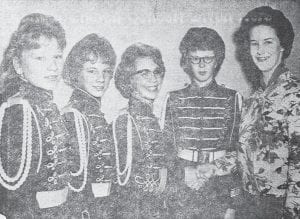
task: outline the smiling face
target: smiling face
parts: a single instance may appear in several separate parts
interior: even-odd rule
[[[259,69],[263,72],[268,72],[273,70],[281,63],[282,59],[282,54],[284,49],[281,47],[279,39],[276,34],[275,30],[271,26],[260,25],[252,28],[250,32],[250,53],[254,62]]]
[[[138,58],[135,62],[136,74],[131,77],[131,84],[135,92],[136,92],[142,97],[148,100],[154,100],[157,96],[160,90],[163,78],[163,74],[160,70],[158,65],[153,61],[151,57],[144,57],[142,58]]]
[[[62,51],[59,47],[56,38],[49,39],[43,36],[41,36],[37,42],[41,46],[36,49],[24,50],[21,54],[20,59],[14,61],[14,66],[18,74],[30,83],[38,87],[48,90],[53,90],[56,86],[60,79],[62,71],[63,66],[63,62]]]
[[[189,54],[189,63],[191,67],[192,75],[192,80],[195,80],[196,82],[203,83],[209,83],[213,79],[216,66],[217,65],[214,52],[213,50],[198,50],[194,51],[190,51]]]
[[[83,67],[80,73],[79,80],[79,86],[93,96],[97,98],[102,97],[109,85],[111,79],[113,75],[113,71],[109,65],[105,63],[103,63],[101,58],[96,58],[98,59],[94,62],[89,61],[83,64]]]

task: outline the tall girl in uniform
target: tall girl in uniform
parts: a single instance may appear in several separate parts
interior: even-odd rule
[[[64,207],[68,191],[67,187],[68,175],[66,155],[68,150],[67,143],[68,134],[56,105],[52,102],[52,92],[61,76],[63,65],[62,53],[66,45],[64,28],[53,17],[36,13],[25,16],[21,21],[17,29],[12,35],[8,46],[4,53],[4,57],[1,64],[2,74],[6,74],[5,85],[14,80],[20,90],[14,91],[15,95],[5,99],[0,108],[1,134],[0,161],[0,186],[7,191],[5,197],[1,199],[2,213],[8,218],[67,218],[68,211]]]
[[[130,46],[126,49],[121,58],[121,61],[117,68],[115,75],[115,79],[116,87],[124,97],[129,99],[129,103],[128,112],[121,114],[113,124],[114,136],[116,152],[116,162],[118,182],[121,186],[118,208],[118,218],[166,218],[168,213],[167,210],[166,194],[169,172],[169,166],[172,162],[172,149],[164,142],[164,138],[157,119],[153,113],[153,102],[159,92],[165,72],[165,68],[160,52],[157,48],[144,44],[138,43]]]
[[[95,34],[88,34],[73,47],[66,60],[64,68],[64,78],[74,89],[67,108],[65,116],[68,128],[72,137],[73,152],[71,158],[71,170],[72,178],[69,187],[73,192],[70,196],[70,209],[74,218],[113,218],[115,191],[114,181],[115,183],[115,162],[111,128],[107,123],[101,110],[101,98],[107,89],[112,78],[116,60],[116,55],[110,43],[104,38],[102,38]]]

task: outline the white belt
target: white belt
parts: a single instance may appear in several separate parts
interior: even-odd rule
[[[111,182],[103,182],[101,183],[94,183],[90,184],[92,185],[92,191],[94,195],[94,197],[102,197],[109,196],[111,187]]]
[[[177,156],[185,160],[201,163],[209,163],[224,156],[225,156],[226,152],[225,150],[217,150],[214,148],[207,148],[199,150],[195,149],[196,148],[193,148],[189,149],[179,149]]]
[[[53,191],[45,191],[37,192],[36,194],[36,198],[39,205],[39,208],[48,208],[58,206],[62,204],[66,201],[68,193],[68,187],[65,187],[64,189]]]

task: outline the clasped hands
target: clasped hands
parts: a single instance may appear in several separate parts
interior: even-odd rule
[[[185,184],[189,187],[193,189],[198,190],[202,187],[203,187],[206,182],[214,175],[215,175],[216,170],[216,166],[212,164],[206,163],[208,164],[202,164],[195,167],[196,166],[189,166],[185,167]]]

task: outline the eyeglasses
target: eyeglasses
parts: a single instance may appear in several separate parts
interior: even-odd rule
[[[190,56],[189,59],[192,64],[200,64],[201,60],[206,64],[208,64],[214,61],[215,57],[216,56],[210,56],[200,57]]]
[[[139,75],[145,79],[151,79],[151,77],[159,78],[163,76],[163,72],[162,72],[158,69],[157,69],[153,71],[151,71],[147,69],[141,69],[143,70],[136,71],[135,75]]]

